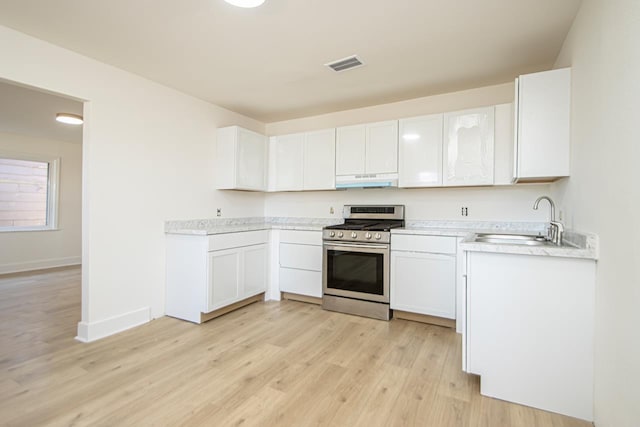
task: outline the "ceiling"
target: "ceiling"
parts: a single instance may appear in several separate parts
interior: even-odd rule
[[[83,104],[77,101],[24,87],[10,84],[0,81],[0,132],[28,135],[34,137],[78,143],[82,143],[82,126],[73,126],[60,123],[55,120],[56,113],[62,112],[83,115]]]
[[[466,89],[511,81],[518,74],[551,68],[580,5],[580,0],[270,0],[257,9],[236,8],[218,0],[121,0],[99,1],[73,0],[1,0],[0,5],[0,24],[7,26],[156,81],[197,97],[265,122],[270,122]],[[356,53],[367,64],[363,67],[336,74],[322,65]]]

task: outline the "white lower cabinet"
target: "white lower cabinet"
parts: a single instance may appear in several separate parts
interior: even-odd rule
[[[244,257],[242,265],[242,275],[244,287],[243,293],[246,297],[255,295],[263,292],[267,289],[268,273],[268,249],[267,244],[261,244],[244,248],[243,253]]]
[[[166,238],[167,248],[167,280],[166,315],[198,323],[202,322],[202,315],[233,304],[266,291],[268,278],[268,231],[262,230],[208,236],[192,235],[178,235],[168,234]]]
[[[595,260],[468,251],[467,256],[467,271],[466,326],[463,338],[467,372],[480,375],[481,394],[492,397],[591,421],[593,417],[593,368],[595,281]]]
[[[209,252],[209,273],[208,300],[207,312],[212,311],[251,296],[265,292],[267,285],[267,243],[250,246]]]
[[[322,297],[322,236],[320,231],[295,231],[288,230],[280,232],[279,251],[279,291],[318,298]]]
[[[391,262],[390,303],[392,309],[415,313],[452,319],[456,319],[456,238],[443,236],[403,235],[392,235],[391,244]]]
[[[237,300],[240,293],[240,264],[241,252],[238,248],[226,250],[209,252],[208,257],[209,270],[208,297],[207,312],[231,303]]]

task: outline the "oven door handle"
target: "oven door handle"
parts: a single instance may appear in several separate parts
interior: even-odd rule
[[[324,247],[329,249],[334,248],[339,248],[337,249],[343,248],[366,249],[387,249],[389,246],[382,244],[378,245],[372,244],[357,244],[337,243],[324,243]]]

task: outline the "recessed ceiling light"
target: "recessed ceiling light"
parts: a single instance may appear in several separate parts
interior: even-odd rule
[[[57,113],[56,116],[56,121],[66,124],[75,125],[79,125],[83,124],[83,117],[79,115],[75,114],[67,113]]]
[[[225,0],[225,2],[238,7],[247,8],[252,8],[257,7],[263,4],[265,0]]]

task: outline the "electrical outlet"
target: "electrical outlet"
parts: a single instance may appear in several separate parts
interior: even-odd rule
[[[216,213],[217,217],[221,217],[222,215],[222,213],[221,208],[217,208]]]
[[[334,208],[332,205],[329,209],[329,213],[332,214],[334,214]]]
[[[467,217],[468,215],[468,207],[463,207],[465,206],[461,207],[461,216]]]
[[[563,221],[564,219],[564,214],[563,210],[559,210],[559,221]]]

